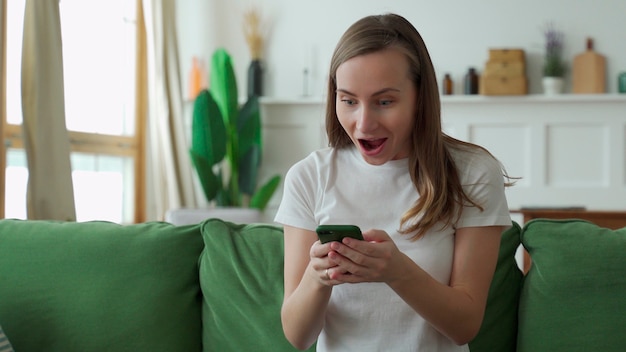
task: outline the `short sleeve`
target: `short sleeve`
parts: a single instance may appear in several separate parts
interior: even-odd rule
[[[315,192],[318,179],[315,175],[315,164],[313,158],[309,157],[297,163],[290,168],[285,177],[283,193],[282,199],[275,217],[274,221],[280,224],[310,230],[314,230],[316,226],[315,215]]]
[[[477,152],[469,152],[461,159],[457,159],[457,166],[462,185],[468,197],[482,207],[482,210],[477,207],[469,205],[464,207],[460,218],[456,225],[456,228],[480,226],[511,226],[511,219],[505,193],[505,181],[501,166],[497,159],[482,150]]]

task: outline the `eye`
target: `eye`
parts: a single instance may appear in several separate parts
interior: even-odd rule
[[[345,98],[341,99],[341,102],[347,105],[352,106],[350,105],[355,105],[356,103],[355,101],[351,99],[350,99]]]
[[[393,102],[392,100],[388,99],[382,99],[378,101],[379,105],[383,106],[387,106],[392,104]]]

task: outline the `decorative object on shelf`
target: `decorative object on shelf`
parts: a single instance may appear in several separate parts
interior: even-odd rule
[[[262,141],[259,103],[257,95],[251,96],[243,106],[239,109],[237,83],[230,55],[223,49],[219,49],[212,55],[209,90],[203,89],[195,100],[193,111],[191,157],[207,200],[223,207],[248,207],[264,210],[279,184],[281,176],[275,175],[261,187],[257,189],[257,181],[262,153]]]
[[[309,90],[309,69],[305,67],[303,70],[303,86],[302,95],[303,97],[307,97],[310,95]]]
[[[544,31],[545,41],[545,59],[543,69],[543,79],[542,83],[544,87],[544,94],[559,94],[563,92],[564,77],[568,67],[562,57],[562,53],[564,40],[564,33],[556,29],[553,23],[549,23]]]
[[[626,93],[626,72],[621,72],[618,76],[618,92],[621,93]]]
[[[489,49],[489,58],[485,65],[485,69],[480,78],[479,90],[481,95],[493,96],[512,95],[523,95],[527,94],[528,86],[526,75],[525,54],[524,49],[506,48],[502,49]]]
[[[248,73],[247,77],[248,97],[257,96],[263,96],[263,69],[262,64],[260,59],[255,59],[251,61],[248,69]]]
[[[189,73],[189,86],[188,97],[190,100],[194,100],[200,92],[201,90],[206,88],[206,81],[205,79],[206,75],[206,71],[203,63],[198,57],[194,56],[192,59],[192,66]]]
[[[573,61],[572,92],[575,93],[585,94],[604,93],[606,92],[606,58],[602,55],[594,51],[594,44],[593,39],[587,37],[586,46],[586,51],[575,56]]]
[[[261,16],[259,11],[256,7],[252,7],[244,12],[244,34],[251,56],[251,61],[248,70],[247,85],[248,97],[263,95],[263,76],[262,53],[265,40],[261,24]]]
[[[469,95],[479,94],[479,78],[477,73],[476,72],[475,68],[471,67],[470,67],[464,78],[464,94]]]
[[[453,82],[449,73],[445,73],[442,85],[442,91],[443,95],[452,95],[453,93]]]

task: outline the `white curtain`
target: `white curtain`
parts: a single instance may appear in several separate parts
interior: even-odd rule
[[[166,212],[172,209],[198,206],[198,198],[195,190],[193,169],[190,160],[186,138],[183,111],[183,93],[181,85],[176,28],[175,0],[142,0],[146,28],[148,72],[148,111],[147,126],[148,130],[147,169],[148,186],[147,219],[163,219]]]
[[[65,122],[62,46],[59,7],[59,0],[26,0],[22,54],[22,99],[24,146],[26,151],[29,174],[27,190],[27,210],[29,219],[48,219],[72,221],[76,219],[70,160],[70,144]]]
[[[0,0],[0,118],[4,118],[6,115],[6,109],[5,105],[6,101],[6,69],[5,65],[6,55],[5,49],[6,45],[6,15],[7,5],[6,0]],[[4,143],[0,143],[0,199],[5,199],[5,177],[6,153]],[[0,200],[0,218],[4,218],[5,214],[4,202]],[[0,120],[0,137],[3,136],[3,124]]]

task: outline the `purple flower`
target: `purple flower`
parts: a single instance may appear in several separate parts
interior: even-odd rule
[[[545,62],[543,70],[544,76],[551,77],[562,77],[564,74],[566,69],[565,64],[561,59],[562,54],[564,33],[556,29],[553,23],[548,23],[544,31],[544,35],[546,40],[545,52]]]

